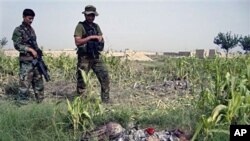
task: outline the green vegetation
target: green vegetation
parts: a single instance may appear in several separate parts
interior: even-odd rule
[[[239,43],[240,41],[240,45],[245,52],[248,53],[250,50],[250,35],[247,36],[241,37],[240,36]]]
[[[95,127],[111,121],[119,122],[122,126],[126,127],[131,123],[136,123],[142,128],[152,126],[159,130],[165,129],[170,130],[178,128],[183,130],[192,136],[194,140],[227,141],[229,137],[229,128],[230,124],[250,124],[250,55],[243,55],[236,58],[228,58],[200,59],[188,57],[186,58],[172,58],[161,56],[157,56],[154,62],[140,62],[124,60],[114,57],[103,57],[110,71],[111,83],[111,98],[114,102],[113,105],[103,105],[100,101],[98,82],[93,73],[83,74],[88,84],[88,91],[89,99],[83,99],[79,97],[72,99],[66,99],[53,97],[51,93],[46,93],[46,98],[44,102],[40,104],[31,101],[29,104],[22,106],[16,105],[12,97],[16,94],[18,79],[18,59],[0,55],[0,88],[3,92],[0,95],[0,140],[25,141],[78,140],[82,133],[92,129]],[[75,84],[76,59],[63,54],[59,57],[52,59],[52,55],[47,54],[43,57],[49,68],[52,79],[51,85],[59,81],[66,81]],[[176,89],[163,91],[152,86],[156,86],[164,87],[164,82],[171,81],[175,82],[175,80],[183,80],[188,81],[188,89],[184,91]]]
[[[229,50],[237,46],[238,42],[239,42],[239,38],[238,35],[234,34],[233,36],[231,33],[232,32],[227,32],[226,34],[222,33],[218,33],[217,37],[214,38],[214,43],[220,46],[221,46],[222,49],[226,50],[227,55],[228,57]]]
[[[3,37],[0,41],[0,49],[2,49],[6,44],[7,46],[7,42],[8,42],[6,37]]]

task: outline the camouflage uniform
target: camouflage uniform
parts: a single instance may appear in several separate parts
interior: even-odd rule
[[[78,50],[77,55],[78,53],[77,72],[76,71],[77,79],[77,93],[80,95],[84,95],[85,89],[86,89],[86,85],[81,74],[81,71],[79,70],[84,70],[87,74],[91,68],[96,75],[101,85],[101,100],[105,102],[109,100],[109,93],[110,89],[109,84],[110,84],[108,72],[107,68],[103,61],[101,57],[98,56],[101,54],[95,54],[95,57],[91,57],[89,53],[87,51],[87,44],[83,44],[85,45],[77,46]],[[78,36],[79,37],[84,38],[88,37],[87,32],[82,23],[84,22],[79,22],[75,28],[74,37]],[[92,27],[97,31],[97,35],[102,35],[101,29],[100,28],[98,24],[94,23],[92,24],[96,26],[88,25]]]
[[[38,68],[33,66],[32,62],[33,58],[31,53],[26,51],[29,49],[27,48],[31,45],[28,44],[29,35],[33,37],[36,41],[36,36],[35,32],[32,27],[24,22],[20,25],[21,26],[16,27],[14,31],[12,37],[12,41],[13,39],[15,49],[19,51],[20,52],[19,59],[20,68],[19,73],[19,97],[22,99],[27,99],[29,95],[29,89],[31,85],[33,89],[38,103],[43,100],[44,96],[44,85],[42,75],[39,73]]]

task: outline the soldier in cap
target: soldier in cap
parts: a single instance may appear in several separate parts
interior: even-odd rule
[[[13,31],[12,39],[14,44],[14,48],[18,51],[20,52],[19,57],[20,70],[19,71],[19,95],[18,95],[20,100],[28,100],[30,85],[33,88],[37,102],[41,102],[43,100],[44,96],[44,85],[42,76],[39,72],[37,67],[33,66],[32,61],[35,58],[37,58],[37,51],[33,49],[29,43],[29,39],[31,38],[33,39],[36,46],[37,46],[36,39],[36,35],[34,30],[31,26],[32,23],[34,19],[35,15],[34,11],[31,9],[24,9],[23,14],[23,21],[21,25],[15,28],[14,33]]]
[[[109,83],[110,83],[109,78],[107,67],[105,65],[100,55],[100,52],[103,51],[104,45],[104,41],[102,36],[102,32],[98,24],[94,23],[95,17],[99,15],[97,12],[95,7],[91,5],[89,5],[85,7],[85,11],[81,12],[85,15],[85,19],[83,22],[79,22],[76,27],[75,30],[74,34],[75,44],[77,47],[78,60],[77,65],[77,93],[84,96],[85,88],[86,90],[86,85],[81,74],[81,70],[84,70],[87,74],[91,68],[96,75],[101,85],[101,98],[103,102],[109,102],[109,90],[110,92]]]

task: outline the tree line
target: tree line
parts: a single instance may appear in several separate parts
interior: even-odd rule
[[[226,51],[226,55],[228,56],[229,50],[234,48],[238,45],[242,47],[242,49],[246,52],[244,53],[248,53],[250,50],[250,35],[244,36],[245,37],[241,36],[240,36],[236,34],[232,34],[231,32],[223,33],[220,32],[214,39],[214,43],[219,46]]]
[[[220,32],[214,39],[214,43],[219,46],[226,51],[226,55],[228,56],[229,50],[232,49],[238,45],[240,45],[245,52],[246,53],[248,53],[250,50],[250,35],[244,36],[240,36],[236,34],[232,34],[231,32],[223,33]],[[0,49],[2,49],[7,43],[8,42],[6,37],[3,37],[0,41]]]
[[[2,49],[6,44],[7,46],[7,42],[8,42],[6,37],[3,37],[0,41],[0,49]]]

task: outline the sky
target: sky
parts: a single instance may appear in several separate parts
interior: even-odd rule
[[[22,13],[25,8],[29,8],[33,9],[36,15],[32,25],[37,35],[37,43],[45,49],[59,50],[62,49],[75,49],[74,38],[74,30],[79,21],[84,21],[84,15],[81,13],[86,5],[94,5],[97,9],[98,15],[95,20],[101,28],[105,42],[105,51],[110,49],[118,51],[128,49],[139,51],[174,52],[183,51],[191,51],[197,49],[218,49],[219,47],[213,43],[214,38],[221,32],[224,33],[229,32],[243,36],[250,35],[250,0],[0,0],[0,39],[6,36],[8,43],[4,48],[13,48],[13,43],[11,39],[12,34],[15,28],[21,24],[22,20]]]

